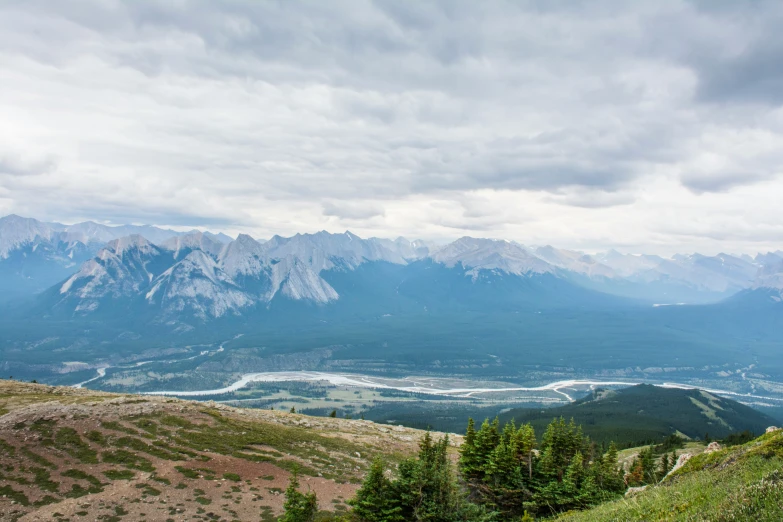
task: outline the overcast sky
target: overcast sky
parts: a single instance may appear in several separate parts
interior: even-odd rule
[[[783,1],[607,2],[350,1],[342,2],[5,0],[0,5],[0,211],[67,223],[89,219],[109,223],[142,223],[249,233],[256,237],[325,230],[371,236],[446,239],[468,235],[595,251],[613,246],[627,252],[757,252],[783,247]]]

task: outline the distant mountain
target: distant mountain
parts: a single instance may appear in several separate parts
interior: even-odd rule
[[[62,225],[43,223],[33,219],[10,215],[0,219],[0,301],[29,296],[42,291],[53,284],[67,277],[76,270],[81,263],[91,258],[99,250],[97,244],[80,241],[83,231],[67,232]]]
[[[284,238],[277,236],[262,244],[246,234],[223,246],[201,233],[183,234],[156,245],[137,235],[112,241],[80,270],[45,294],[38,302],[38,311],[68,316],[123,317],[131,309],[135,318],[146,317],[155,321],[201,322],[226,316],[253,316],[274,305],[297,302],[312,305],[343,304],[335,312],[341,317],[347,314],[361,316],[392,311],[414,313],[425,311],[536,309],[552,307],[570,308],[603,304],[612,301],[609,296],[579,287],[561,276],[558,269],[511,242],[465,237],[422,258],[431,248],[419,242],[366,240],[348,232],[337,234],[320,232]]]
[[[773,305],[775,309],[783,308],[783,257],[779,261],[776,254],[767,254],[764,259],[764,264],[759,271],[750,288],[741,291],[734,295],[725,302],[724,306],[744,308],[759,307],[768,308]]]
[[[601,277],[606,278],[614,278],[619,277],[616,271],[611,267],[601,262],[593,256],[588,255],[578,252],[560,249],[559,250],[549,245],[535,249],[535,255],[541,259],[557,267],[593,278]]]
[[[70,225],[43,222],[10,214],[0,219],[0,301],[29,296],[42,291],[78,270],[80,264],[90,259],[109,241],[132,235],[140,235],[153,244],[162,244],[174,237],[193,234],[155,227],[130,225],[108,226],[89,221]],[[232,240],[227,235],[202,233],[220,247],[211,247],[219,252],[222,245]]]
[[[720,397],[702,390],[665,388],[643,384],[617,390],[596,389],[585,397],[569,405],[541,410],[513,409],[500,415],[503,422],[513,419],[518,423],[531,422],[540,434],[553,418],[560,417],[571,419],[582,426],[586,435],[599,443],[613,441],[634,444],[661,439],[671,434],[677,433],[693,439],[703,439],[708,433],[711,438],[721,438],[733,433],[747,430],[759,435],[768,427],[779,423],[769,416],[733,400]]]
[[[161,246],[174,252],[174,259],[181,258],[196,250],[202,251],[213,258],[217,259],[223,249],[225,244],[217,240],[215,235],[198,231],[193,231],[185,234],[174,236],[161,243]]]
[[[463,237],[435,251],[431,256],[432,260],[451,268],[459,265],[465,269],[465,274],[476,280],[481,271],[491,271],[513,275],[550,274],[555,272],[554,266],[530,253],[520,245],[504,240],[482,239]]]
[[[547,246],[532,249],[511,241],[467,237],[439,246],[417,240],[362,238],[350,232],[335,234],[324,231],[287,237],[275,236],[265,242],[243,234],[233,240],[223,235],[197,231],[183,233],[147,226],[126,225],[111,227],[92,222],[64,225],[11,216],[0,219],[0,287],[7,299],[32,294],[52,287],[38,303],[38,309],[81,315],[113,309],[143,312],[159,320],[198,320],[235,315],[248,315],[282,301],[316,305],[353,303],[355,314],[379,309],[381,301],[395,310],[420,307],[427,310],[464,309],[471,306],[578,307],[609,303],[612,295],[650,304],[709,303],[747,292],[779,299],[781,254],[774,252],[751,258],[728,255],[677,255],[668,260],[659,256],[623,254],[613,250],[595,255]],[[139,251],[132,255],[119,255],[114,251],[120,244]]]

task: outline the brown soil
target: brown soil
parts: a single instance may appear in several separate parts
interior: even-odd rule
[[[0,443],[0,521],[100,520],[111,521],[273,520],[280,514],[293,463],[303,466],[300,475],[301,490],[316,492],[321,510],[330,511],[348,509],[344,502],[353,496],[374,455],[383,455],[391,465],[416,451],[421,431],[357,420],[318,418],[275,411],[240,409],[221,405],[157,397],[107,394],[96,391],[0,381],[0,415]],[[185,446],[181,436],[184,431],[214,430],[221,425],[214,419],[229,420],[233,429],[258,429],[258,433],[283,434],[246,445],[239,451],[216,452],[216,448]],[[186,453],[173,460],[124,446],[114,447],[125,438],[155,448],[185,448]],[[73,447],[58,445],[56,432],[72,427],[78,438],[93,456],[91,462],[73,452]],[[154,471],[135,469],[107,460],[107,454],[120,449],[147,460]],[[133,472],[131,479],[109,478],[105,473]],[[140,421],[153,419],[155,433],[140,428]],[[180,419],[191,427],[162,423],[160,419]],[[83,496],[69,499],[75,484]],[[88,473],[93,482],[78,473]],[[456,445],[461,438],[452,437]]]

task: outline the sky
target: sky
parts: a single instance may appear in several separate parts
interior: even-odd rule
[[[47,221],[155,224],[183,229],[200,228],[265,237],[323,230],[368,236],[420,238],[443,241],[467,235],[594,251],[613,248],[629,252],[755,253],[783,247],[783,1],[456,1],[226,1],[6,0],[0,3],[0,215],[14,213]]]

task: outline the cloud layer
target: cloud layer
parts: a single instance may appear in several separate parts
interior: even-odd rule
[[[100,1],[27,1],[3,2],[0,17],[0,214],[12,212],[61,221],[93,219],[187,227],[199,226],[263,236],[325,229],[370,235],[444,238],[472,234],[590,249],[614,246],[632,250],[754,251],[780,247],[783,230],[779,200],[783,200],[783,9],[781,2],[414,2]]]

